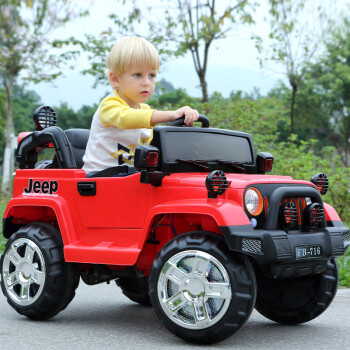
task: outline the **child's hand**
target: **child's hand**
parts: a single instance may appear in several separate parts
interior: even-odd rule
[[[186,116],[185,117],[184,123],[188,126],[193,126],[194,122],[197,121],[199,116],[198,111],[191,108],[187,106],[180,108],[174,112],[175,114],[174,120],[181,118],[182,116]]]

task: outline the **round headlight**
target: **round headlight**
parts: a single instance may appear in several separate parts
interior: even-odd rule
[[[263,202],[262,197],[260,193],[257,189],[251,187],[246,191],[244,200],[247,211],[252,215],[256,216],[260,214],[263,208]]]
[[[320,173],[318,173],[311,178],[311,182],[316,185],[321,195],[325,195],[327,192],[329,188],[329,182],[327,177],[326,174]]]

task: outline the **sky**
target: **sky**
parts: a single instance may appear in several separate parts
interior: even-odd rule
[[[255,18],[257,25],[241,27],[239,31],[229,33],[226,38],[214,42],[210,50],[207,74],[207,79],[209,94],[217,91],[227,96],[233,91],[240,90],[247,93],[252,92],[255,87],[259,89],[261,94],[265,94],[274,87],[279,79],[283,79],[283,75],[267,69],[261,69],[258,60],[258,52],[250,38],[253,33],[258,33],[264,37],[268,35],[268,25],[263,19],[267,14],[267,0],[261,0],[259,9]],[[95,78],[88,76],[84,76],[79,72],[87,63],[82,57],[74,71],[68,70],[63,70],[64,76],[56,79],[53,87],[50,83],[29,84],[28,88],[37,92],[41,98],[44,104],[53,106],[58,105],[62,102],[66,102],[69,106],[76,110],[82,106],[100,102],[102,97],[111,90],[107,82],[105,86],[92,87]],[[62,38],[69,37],[73,32],[75,37],[83,39],[85,34],[92,34],[97,35],[106,29],[108,25],[108,15],[114,12],[127,12],[127,8],[120,8],[120,3],[113,0],[73,0],[78,6],[83,8],[90,7],[90,16],[82,19],[75,20],[67,24],[65,28],[59,30],[56,34]],[[157,77],[158,81],[163,78],[172,83],[175,88],[183,88],[192,96],[201,97],[201,91],[190,53],[182,58],[175,59],[161,65],[161,70]]]

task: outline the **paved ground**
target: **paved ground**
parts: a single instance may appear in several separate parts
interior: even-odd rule
[[[33,322],[18,314],[9,306],[1,292],[0,299],[0,350],[39,350],[43,349],[66,350],[99,350],[120,349],[124,350],[135,349],[197,349],[275,349],[292,350],[306,349],[310,350],[337,349],[347,349],[350,345],[350,290],[339,290],[335,300],[326,312],[316,319],[306,324],[295,326],[284,326],[273,323],[254,311],[250,319],[237,334],[226,340],[213,346],[199,346],[188,344],[169,333],[166,329],[162,327],[151,308],[140,306],[128,300],[114,283],[88,287],[82,282],[77,291],[77,295],[68,308],[51,320],[43,322]]]

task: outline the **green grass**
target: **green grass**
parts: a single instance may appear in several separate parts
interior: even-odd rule
[[[348,250],[344,256],[337,258],[338,265],[339,271],[339,282],[340,286],[345,287],[350,287],[350,249],[348,249]],[[4,196],[1,193],[0,200],[0,218],[2,218],[8,201],[9,201],[9,198]],[[0,253],[2,253],[4,249],[6,241],[6,240],[2,235],[2,224],[0,224]],[[350,227],[350,223],[344,223],[345,226]]]
[[[7,203],[9,200],[9,198],[0,193],[0,217],[2,220]],[[2,253],[4,249],[6,241],[2,234],[2,221],[0,221],[0,253]]]

